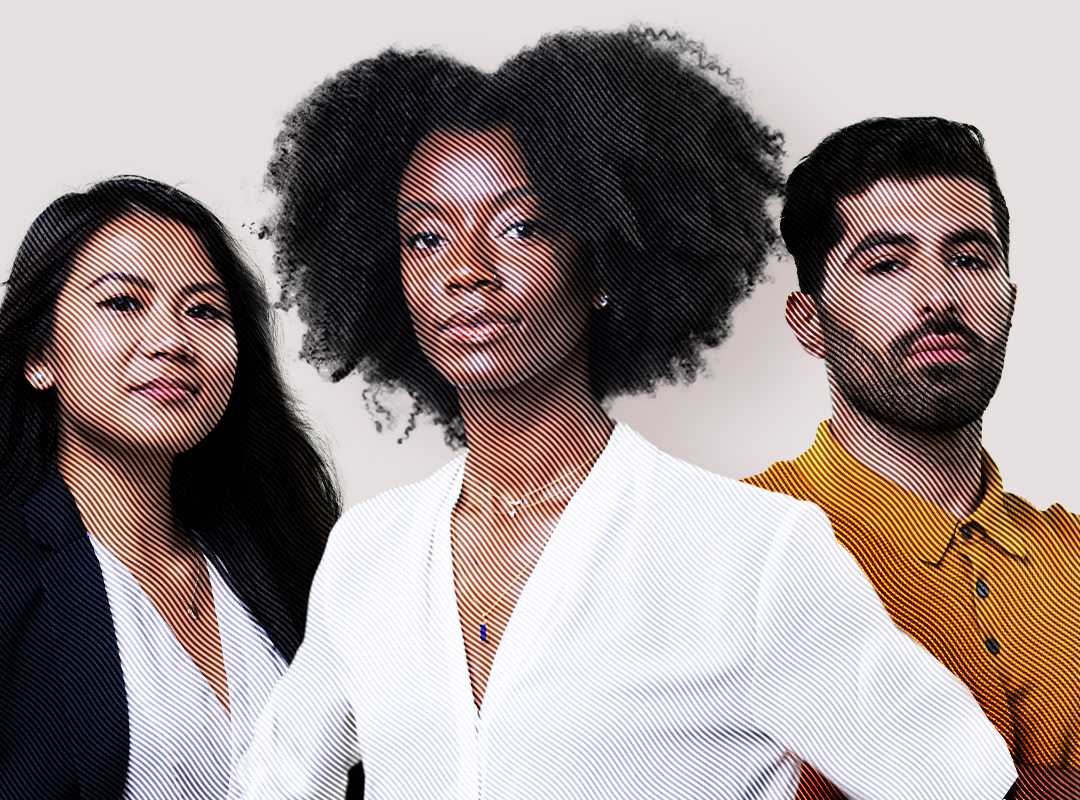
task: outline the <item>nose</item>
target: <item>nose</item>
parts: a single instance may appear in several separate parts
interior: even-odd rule
[[[180,314],[173,309],[162,306],[154,309],[147,319],[142,338],[142,353],[149,358],[163,358],[183,362],[191,361],[194,356],[191,337]]]
[[[959,308],[961,287],[955,272],[936,258],[928,258],[925,263],[920,265],[914,289],[917,294],[917,302],[923,315],[936,317],[955,312]]]
[[[451,290],[473,290],[489,288],[497,288],[501,285],[491,242],[482,230],[476,229],[458,238],[458,246],[449,259],[449,268],[446,275],[446,289]]]

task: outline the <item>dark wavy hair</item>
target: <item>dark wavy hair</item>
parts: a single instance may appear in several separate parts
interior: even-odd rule
[[[996,228],[1007,258],[1009,247],[1009,212],[986,150],[984,137],[977,127],[936,117],[914,117],[906,118],[871,118],[831,133],[794,168],[788,180],[781,224],[783,239],[796,264],[800,290],[819,297],[825,279],[825,258],[842,238],[845,230],[837,209],[839,200],[862,193],[878,180],[936,177],[970,178],[982,184],[990,197]]]
[[[145,178],[124,176],[98,183],[86,191],[64,195],[48,206],[33,222],[16,255],[0,312],[0,491],[9,503],[19,503],[29,496],[57,466],[58,415],[56,391],[35,391],[24,378],[25,363],[51,339],[56,301],[71,272],[73,258],[92,235],[110,221],[132,213],[149,213],[184,224],[199,237],[228,291],[238,350],[238,361],[233,391],[220,423],[200,443],[174,460],[171,491],[174,512],[183,526],[197,533],[199,547],[222,566],[237,593],[290,659],[302,636],[309,588],[327,536],[341,509],[333,477],[291,404],[274,357],[271,309],[263,286],[217,218],[201,204],[178,189]]]
[[[330,77],[286,117],[268,173],[268,185],[279,197],[281,207],[265,228],[276,246],[276,268],[283,284],[282,307],[296,306],[307,328],[302,357],[338,380],[357,370],[371,383],[376,410],[382,388],[405,388],[415,401],[410,426],[419,412],[431,413],[452,445],[465,442],[457,394],[422,354],[412,327],[401,286],[396,203],[400,177],[419,141],[435,130],[510,129],[520,147],[546,218],[578,241],[586,285],[603,287],[611,301],[602,314],[595,314],[589,333],[589,376],[595,398],[652,390],[661,381],[693,380],[703,363],[702,349],[716,345],[728,334],[730,311],[758,282],[778,237],[767,206],[782,190],[782,137],[757,120],[737,96],[734,82],[701,45],[675,33],[635,28],[619,33],[573,32],[550,35],[488,74],[431,51],[386,51]]]

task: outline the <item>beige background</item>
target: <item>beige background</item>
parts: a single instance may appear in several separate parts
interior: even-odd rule
[[[263,170],[282,115],[324,76],[387,46],[435,46],[489,69],[545,32],[572,27],[620,27],[632,21],[677,27],[707,42],[745,81],[745,93],[760,115],[787,134],[789,165],[836,127],[870,115],[936,114],[975,123],[984,131],[1014,218],[1012,268],[1021,290],[1005,378],[986,421],[986,440],[1012,489],[1043,505],[1059,500],[1080,510],[1080,485],[1070,455],[1079,448],[1076,308],[1080,279],[1076,254],[1079,116],[1076,86],[1080,63],[1071,16],[1063,3],[1015,3],[1007,15],[987,10],[995,4],[830,2],[546,0],[534,3],[296,2],[284,8],[252,3],[8,3],[0,14],[0,85],[4,106],[0,135],[0,272],[5,276],[19,241],[35,215],[57,195],[120,172],[139,173],[180,185],[216,210],[271,281],[269,250],[240,226],[260,219],[270,206],[262,187]],[[710,357],[710,371],[691,387],[663,387],[654,398],[621,399],[613,411],[671,452],[725,474],[739,477],[803,450],[828,408],[823,368],[799,351],[782,320],[784,295],[794,286],[793,265],[786,258],[770,266],[771,280],[737,311],[734,336]],[[449,457],[439,432],[425,424],[402,446],[393,434],[377,435],[363,405],[358,377],[332,386],[296,358],[301,331],[294,317],[280,317],[281,358],[296,395],[333,455],[349,504],[398,483],[422,477]]]

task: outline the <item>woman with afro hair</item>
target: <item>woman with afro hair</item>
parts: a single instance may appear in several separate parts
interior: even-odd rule
[[[696,376],[704,350],[725,338],[732,308],[758,281],[777,237],[766,206],[782,192],[780,137],[751,116],[705,49],[677,35],[635,29],[616,34],[579,32],[549,36],[488,74],[433,53],[386,51],[327,80],[287,118],[268,177],[282,204],[270,228],[287,306],[296,305],[307,328],[304,357],[338,379],[359,371],[375,389],[404,389],[466,452],[425,481],[382,494],[351,509],[336,525],[312,589],[305,642],[273,696],[237,777],[248,798],[341,798],[350,766],[362,765],[367,798],[780,798],[794,795],[799,758],[805,758],[856,798],[1000,798],[1014,775],[1004,746],[961,684],[895,627],[816,507],[719,477],[664,454],[604,411],[605,399]]]

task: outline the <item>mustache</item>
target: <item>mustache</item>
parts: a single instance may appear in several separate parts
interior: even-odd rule
[[[959,336],[972,353],[984,348],[985,342],[983,338],[963,322],[954,314],[946,314],[928,320],[922,324],[894,340],[890,348],[893,355],[901,357],[910,352],[916,342],[928,336]]]

